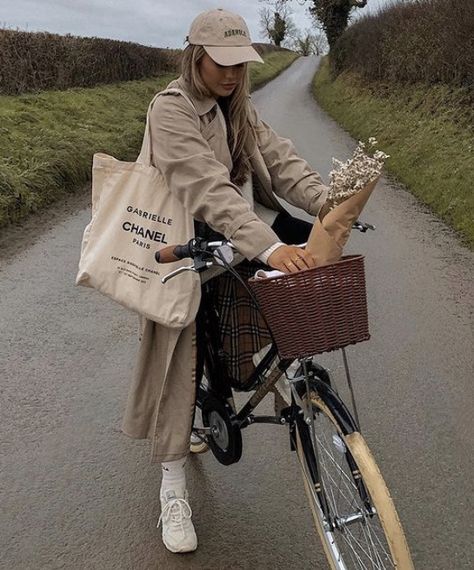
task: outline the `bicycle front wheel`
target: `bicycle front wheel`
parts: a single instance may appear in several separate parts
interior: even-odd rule
[[[362,435],[358,431],[345,435],[331,411],[315,392],[310,392],[310,403],[306,395],[302,399],[311,416],[296,423],[296,447],[303,475],[304,483],[316,527],[331,569],[343,570],[360,569],[391,569],[410,570],[414,568],[401,524],[385,482]]]

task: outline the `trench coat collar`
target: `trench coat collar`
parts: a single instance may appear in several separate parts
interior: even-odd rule
[[[171,83],[168,87],[178,88],[184,91],[188,95],[196,109],[199,115],[202,116],[206,114],[217,105],[217,101],[214,97],[210,97],[198,98],[194,96],[190,93],[189,87],[187,83],[181,75],[180,77]]]

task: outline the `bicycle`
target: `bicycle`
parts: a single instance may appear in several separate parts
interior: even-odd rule
[[[222,358],[216,312],[205,284],[197,321],[200,332],[196,382],[197,388],[196,407],[201,413],[201,421],[196,421],[193,428],[191,451],[197,453],[210,449],[220,464],[230,465],[240,460],[242,453],[242,429],[261,422],[289,427],[290,450],[296,452],[302,472],[304,485],[314,522],[330,568],[334,570],[347,570],[361,568],[410,570],[414,568],[405,536],[396,510],[380,471],[360,431],[357,409],[344,345],[345,340],[335,339],[335,348],[341,348],[354,411],[353,416],[332,385],[329,372],[317,363],[312,353],[297,340],[285,338],[285,331],[269,313],[272,303],[266,288],[259,296],[254,279],[253,288],[248,290],[258,305],[266,305],[267,313],[263,312],[273,339],[270,347],[254,371],[240,386],[241,391],[255,391],[240,410],[236,409],[232,390]],[[207,241],[197,238],[182,246],[170,246],[156,253],[157,262],[167,262],[187,258],[195,260],[191,266],[180,267],[163,278],[163,283],[185,271],[202,272],[216,265],[235,273],[230,264],[233,256],[233,245],[225,241]],[[291,401],[274,416],[253,415],[253,411],[284,374],[291,388]],[[326,339],[313,353],[321,353],[331,345]],[[354,227],[363,232],[374,227],[357,222]],[[331,277],[322,284],[342,287]],[[294,375],[289,376],[287,372],[296,362],[298,367]],[[320,268],[303,271],[293,275],[316,273]],[[360,336],[359,341],[368,339],[368,329]],[[280,278],[283,284],[290,278],[286,275]],[[316,336],[310,347],[318,345]],[[283,285],[276,283],[275,290]],[[272,330],[272,323],[279,331]]]

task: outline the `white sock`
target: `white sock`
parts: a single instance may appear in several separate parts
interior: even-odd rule
[[[165,497],[167,491],[174,491],[177,497],[183,498],[186,487],[185,468],[186,458],[182,458],[174,461],[163,462],[161,465],[162,467],[162,481],[161,485],[160,496]]]

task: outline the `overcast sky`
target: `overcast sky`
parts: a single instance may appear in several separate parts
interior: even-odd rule
[[[240,14],[246,19],[253,41],[263,41],[260,31],[259,14],[262,4],[256,0],[67,0],[0,0],[0,25],[15,29],[34,31],[47,31],[55,33],[102,37],[136,42],[141,44],[159,47],[182,47],[190,24],[194,17],[202,11],[220,7]],[[309,3],[302,0],[291,0],[290,4],[293,9],[293,20],[297,27],[302,30],[311,27],[311,21],[306,14]],[[367,7],[363,11],[374,11],[380,5],[391,0],[369,0]]]

